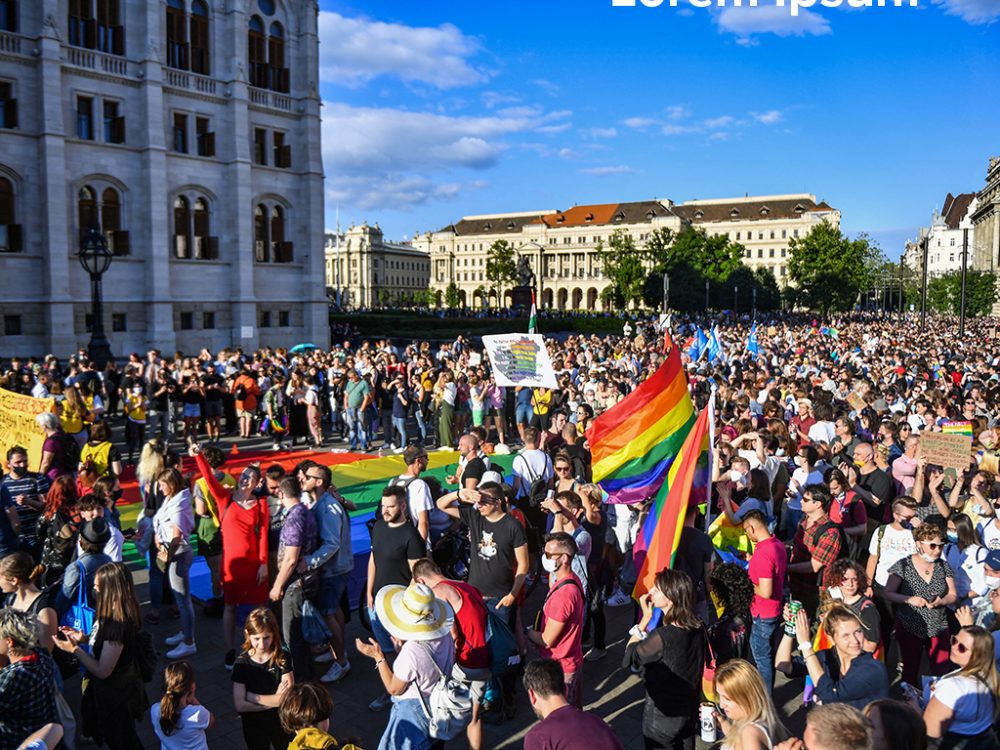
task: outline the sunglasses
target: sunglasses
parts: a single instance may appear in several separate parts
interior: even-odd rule
[[[958,636],[952,634],[951,639],[951,645],[959,654],[964,654],[970,651],[970,647],[962,643],[958,640]]]
[[[554,471],[561,472],[566,472],[570,471],[570,467],[566,466],[556,466]]]
[[[944,545],[943,543],[923,542],[932,550],[936,550],[943,549]]]

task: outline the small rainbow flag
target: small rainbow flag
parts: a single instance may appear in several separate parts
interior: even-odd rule
[[[970,437],[974,437],[973,428],[973,423],[970,421],[948,421],[941,424],[943,434],[959,434],[966,435]]]
[[[615,503],[637,503],[656,496],[695,421],[695,415],[681,361],[679,348],[673,347],[658,370],[623,400],[597,418],[586,433],[592,452],[593,477],[609,495],[609,501]]]
[[[710,480],[709,463],[710,438],[709,425],[709,409],[705,408],[698,416],[669,472],[668,480],[662,484],[633,548],[635,563],[638,574],[632,597],[638,599],[650,590],[659,571],[672,565],[679,543],[686,511],[691,503],[700,503],[707,499]]]

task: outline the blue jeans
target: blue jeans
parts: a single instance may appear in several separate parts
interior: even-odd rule
[[[753,658],[759,672],[764,682],[767,694],[772,692],[774,680],[774,660],[773,635],[781,623],[782,617],[768,618],[753,617],[750,638],[750,647]]]
[[[378,750],[429,750],[438,742],[429,737],[429,722],[418,699],[403,699],[393,696],[391,712],[388,723],[378,746]]]
[[[392,421],[393,428],[400,436],[399,448],[405,448],[408,442],[406,424],[406,417],[397,417],[393,416]]]
[[[186,641],[194,639],[194,612],[190,588],[190,570],[193,560],[193,551],[189,546],[184,552],[176,553],[173,560],[167,570],[170,586],[179,610],[182,631]]]
[[[350,449],[355,451],[359,445],[363,450],[367,450],[368,446],[368,440],[366,428],[364,423],[365,419],[363,410],[358,407],[349,407],[346,411],[345,416],[349,432],[348,436]]]
[[[423,414],[419,406],[414,409],[414,414],[422,442],[425,441],[427,437],[427,429]]]

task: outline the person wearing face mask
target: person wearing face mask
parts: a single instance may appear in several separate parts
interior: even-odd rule
[[[20,527],[18,535],[18,543],[21,550],[29,553],[36,562],[40,559],[42,544],[36,533],[37,522],[44,507],[45,496],[50,486],[50,480],[45,475],[29,471],[29,463],[27,450],[20,446],[13,446],[7,450],[6,458],[8,471],[0,480],[0,484],[9,492],[16,510]]]
[[[853,465],[846,466],[849,489],[855,492],[865,502],[867,515],[868,533],[872,534],[886,516],[886,509],[890,507],[896,495],[895,484],[889,474],[878,467],[875,462],[875,452],[871,443],[860,443],[853,451]]]
[[[550,576],[550,587],[544,601],[537,629],[530,627],[525,630],[526,640],[538,648],[540,657],[557,660],[565,676],[566,701],[578,708],[582,707],[582,686],[581,682],[583,661],[582,636],[586,602],[584,586],[573,570],[573,561],[579,551],[572,537],[564,532],[556,532],[546,536],[542,560],[543,567]]]
[[[993,519],[984,519],[979,522],[977,530],[984,546],[991,550],[1000,550],[1000,498],[996,498],[988,500],[992,504]]]
[[[943,557],[943,535],[938,526],[923,524],[914,531],[913,536],[917,546],[917,553],[899,560],[890,569],[884,595],[887,600],[897,605],[894,632],[899,645],[903,666],[903,680],[912,685],[919,684],[921,656],[927,655],[932,675],[942,675],[947,665],[949,656],[947,608],[957,600],[954,575],[951,567]]]
[[[779,536],[784,539],[791,538],[803,515],[802,500],[804,488],[809,485],[823,484],[823,473],[814,467],[818,458],[817,450],[811,444],[799,447],[793,460],[797,468],[793,472],[787,493],[788,500],[782,513],[779,529]]]
[[[866,575],[870,583],[867,596],[880,595],[888,579],[889,569],[898,561],[916,552],[916,546],[913,537],[913,527],[919,524],[916,514],[916,501],[908,496],[901,496],[894,501],[892,508],[892,523],[880,525],[877,532],[872,535],[869,545],[869,554],[866,566]]]
[[[994,655],[999,670],[1000,668],[1000,551],[991,551],[986,556],[984,562],[984,575],[987,592],[984,598],[988,601],[985,622],[981,623],[976,622],[976,614],[969,605],[958,608],[955,612],[956,620],[961,627],[966,627],[975,624],[980,624],[991,629],[994,640]]]
[[[814,698],[823,705],[838,703],[861,709],[871,701],[888,697],[889,681],[885,666],[864,649],[864,627],[857,615],[846,606],[834,606],[825,616],[821,627],[833,644],[833,648],[818,653],[813,650],[809,619],[804,610],[799,610],[794,619],[796,638],[801,659],[792,659],[793,637],[784,633],[775,656],[775,668],[788,676],[803,678],[808,674],[815,685]],[[791,609],[786,605],[784,614],[786,620],[791,619]]]

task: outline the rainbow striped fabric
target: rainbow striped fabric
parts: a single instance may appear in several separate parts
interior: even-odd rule
[[[592,454],[593,479],[609,494],[609,501],[615,503],[637,503],[656,496],[695,421],[695,413],[682,366],[679,349],[675,346],[659,369],[623,400],[597,418],[586,432]]]
[[[709,420],[709,409],[705,408],[698,416],[669,471],[667,481],[663,483],[647,516],[633,548],[635,566],[638,573],[633,595],[637,599],[649,591],[659,571],[672,566],[680,540],[684,519],[689,506],[707,501],[710,481],[709,460],[710,441]]]

